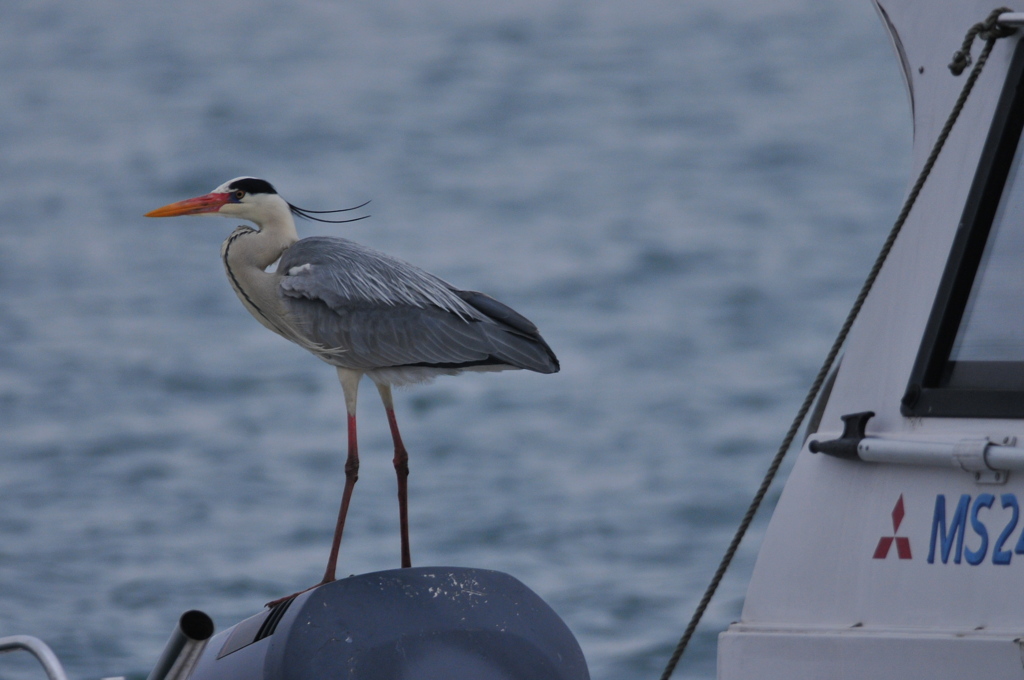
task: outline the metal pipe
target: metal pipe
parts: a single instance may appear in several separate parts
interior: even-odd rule
[[[855,455],[844,455],[840,457],[853,458],[866,462],[960,468],[969,471],[1024,471],[1024,448],[992,442],[982,439],[969,439],[956,442],[921,441],[892,439],[870,436],[864,436],[859,438],[844,438],[828,441],[810,440],[809,447],[812,452],[823,452],[838,455],[833,452],[836,447],[826,445],[846,442]]]
[[[1007,12],[999,15],[998,23],[1009,26],[1017,27],[1024,26],[1024,12]]]
[[[954,458],[955,444],[948,443],[893,440],[871,437],[866,437],[857,443],[857,452],[860,459],[867,462],[904,464],[911,465],[960,468],[960,463]]]
[[[206,614],[198,610],[189,610],[182,614],[159,660],[147,680],[187,680],[214,630],[213,620]]]
[[[36,637],[25,635],[14,635],[0,638],[0,653],[21,650],[28,651],[38,659],[50,680],[67,680],[66,674],[59,660],[46,643]]]
[[[999,470],[1024,470],[1024,450],[1016,447],[989,445],[986,450],[985,460],[989,467]]]

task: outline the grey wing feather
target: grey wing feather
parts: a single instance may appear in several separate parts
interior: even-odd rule
[[[418,307],[435,306],[458,315],[472,318],[480,316],[454,292],[451,286],[442,280],[406,262],[345,239],[328,237],[311,237],[295,242],[282,256],[277,270],[286,275],[282,282],[282,291],[301,297],[316,297],[333,306],[351,303],[372,303],[392,306],[402,304]]]
[[[280,292],[291,317],[311,343],[324,350],[315,352],[330,363],[358,370],[410,366],[429,366],[452,369],[491,365],[516,367],[546,373],[557,372],[559,363],[532,323],[506,306],[481,293],[459,291],[440,279],[403,261],[344,239],[317,237],[297,241],[283,256],[277,270],[282,273]]]

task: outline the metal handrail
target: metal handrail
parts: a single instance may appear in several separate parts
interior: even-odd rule
[[[34,655],[41,664],[50,680],[69,680],[58,658],[47,644],[36,637],[25,635],[15,635],[0,638],[0,653],[21,650],[27,651]]]
[[[979,483],[1005,483],[1011,471],[1024,471],[1024,448],[1017,447],[1017,437],[1008,435],[995,442],[987,437],[949,441],[918,440],[909,438],[893,439],[866,435],[865,428],[875,412],[866,411],[843,415],[844,431],[838,438],[829,440],[813,437],[808,440],[808,449],[813,453],[822,453],[845,459],[876,463],[958,468],[972,474]]]
[[[1008,26],[1019,27],[1024,26],[1024,12],[1007,12],[1000,15],[998,19],[998,23]]]

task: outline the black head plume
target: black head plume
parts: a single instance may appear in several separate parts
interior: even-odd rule
[[[371,201],[367,201],[362,204],[350,208],[335,210],[329,210],[323,211],[302,209],[289,203],[289,207],[292,213],[298,217],[319,222],[339,224],[357,221],[365,219],[370,215],[347,219],[327,219],[314,216],[316,215],[331,214],[352,211],[366,206]]]

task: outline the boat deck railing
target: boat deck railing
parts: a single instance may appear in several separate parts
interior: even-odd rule
[[[31,653],[41,664],[50,680],[69,680],[58,658],[46,643],[36,637],[25,635],[15,635],[0,638],[0,653],[22,650]]]

